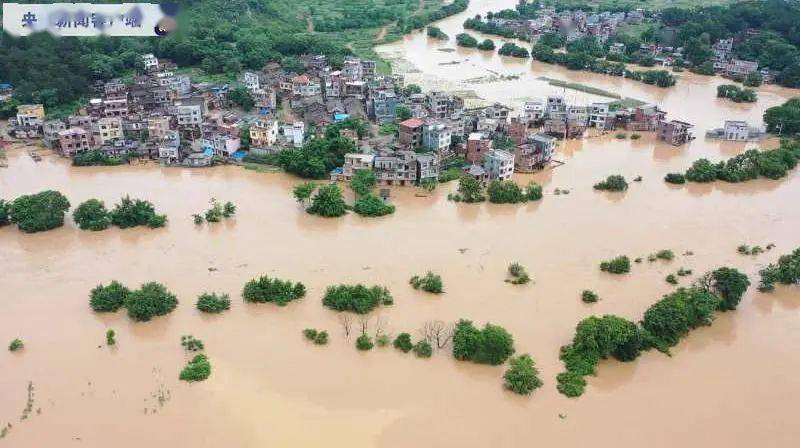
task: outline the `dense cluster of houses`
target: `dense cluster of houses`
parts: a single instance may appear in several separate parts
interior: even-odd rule
[[[653,104],[627,109],[608,103],[571,105],[559,94],[526,103],[516,115],[511,108],[498,103],[468,109],[460,96],[440,91],[417,93],[404,87],[402,77],[378,75],[373,61],[348,57],[340,70],[333,70],[323,55],[302,56],[303,73],[289,73],[276,63],[269,63],[260,71],[242,72],[236,89],[246,88],[254,103],[253,113],[243,114],[231,105],[228,84],[192,83],[188,76],[176,74],[175,64],[144,54],[145,73],[134,76],[130,83],[115,79],[97,86],[97,95],[76,114],[62,120],[46,120],[42,105],[20,105],[16,117],[9,120],[12,136],[42,139],[45,145],[67,157],[93,149],[112,156],[131,155],[160,161],[164,165],[207,166],[216,160],[240,160],[248,154],[272,154],[303,145],[310,139],[325,135],[325,128],[353,117],[378,125],[397,123],[396,137],[382,136],[361,140],[353,129],[340,129],[341,136],[353,139],[361,152],[346,155],[344,165],[330,172],[332,180],[349,180],[356,169],[372,169],[381,184],[406,185],[438,179],[441,166],[450,167],[464,161],[464,171],[482,180],[508,179],[515,172],[531,172],[549,165],[558,138],[579,138],[591,127],[603,133],[617,128],[652,132],[665,141],[678,145],[692,139],[690,123],[665,119],[666,114]],[[249,148],[242,148],[242,137],[249,137]],[[403,121],[397,120],[401,105],[404,109]]]
[[[761,75],[764,82],[770,82],[774,79],[768,68],[763,68],[759,71],[759,64],[755,61],[742,60],[735,57],[734,52],[734,48],[735,38],[722,39],[713,44],[712,49],[713,54],[712,58],[713,66],[715,72],[724,76],[741,81],[753,74],[757,73]],[[757,30],[750,30],[745,33],[745,37],[749,37],[758,32]]]
[[[543,35],[551,33],[558,33],[564,36],[568,42],[588,36],[592,36],[603,43],[613,36],[621,25],[628,24],[638,24],[652,19],[646,11],[639,9],[626,12],[611,12],[607,11],[596,13],[584,11],[579,9],[562,11],[558,12],[550,6],[540,9],[538,16],[534,19],[507,19],[500,17],[492,17],[488,22],[501,28],[515,30],[520,36],[525,36],[534,43]]]
[[[602,133],[618,129],[636,132],[655,132],[658,139],[662,140],[674,145],[681,145],[694,138],[691,132],[692,125],[683,121],[666,119],[666,112],[655,105],[647,104],[631,108],[614,107],[614,103],[605,103],[601,102],[584,105],[568,104],[562,95],[550,95],[546,99],[527,101],[523,107],[523,118],[535,123],[541,123],[542,133],[557,137],[576,138],[581,137],[588,129],[593,128]]]

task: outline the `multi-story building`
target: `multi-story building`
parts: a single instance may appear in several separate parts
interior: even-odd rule
[[[241,78],[244,85],[248,90],[252,93],[260,89],[260,84],[259,77],[258,73],[251,71],[244,71]]]
[[[157,70],[159,63],[157,58],[152,54],[146,54],[141,56],[142,58],[145,70],[149,72],[150,71]]]
[[[506,180],[511,179],[514,171],[514,154],[504,150],[496,149],[492,149],[486,153],[483,162],[483,166],[486,172],[489,181],[496,180]]]
[[[380,90],[371,100],[369,111],[372,118],[379,123],[386,123],[393,122],[396,118],[397,114],[396,111],[398,103],[398,99],[393,91]]]
[[[172,165],[180,162],[180,135],[178,131],[174,130],[170,130],[165,137],[160,142],[158,146],[158,153],[160,162],[166,165]]]
[[[417,171],[416,154],[412,151],[400,151],[390,154],[374,156],[373,165],[373,169],[379,183],[387,185],[398,185],[402,186],[414,184],[417,179]]]
[[[124,138],[122,120],[118,117],[103,117],[96,121],[92,129],[92,142],[94,146],[101,146],[109,144],[116,140]]]
[[[42,104],[22,104],[17,107],[17,112],[16,117],[18,126],[35,128],[42,125],[44,120],[45,113],[44,112],[44,108]]]
[[[352,57],[346,57],[343,63],[342,71],[342,75],[346,80],[351,81],[357,81],[362,80],[364,76],[363,67],[360,59]]]
[[[276,120],[265,118],[258,120],[251,125],[249,131],[252,145],[259,146],[274,146],[277,142],[279,126]]]
[[[475,163],[481,163],[487,153],[492,150],[492,140],[488,138],[482,133],[472,133],[468,136],[467,143],[467,151],[466,158],[468,162]]]
[[[523,108],[523,113],[526,118],[533,122],[539,122],[545,118],[546,109],[544,103],[541,101],[529,101],[524,103]]]
[[[660,121],[658,125],[657,135],[658,139],[665,141],[673,145],[681,145],[692,139],[692,135],[690,131],[693,125],[682,121],[674,120],[669,121]]]
[[[174,105],[172,109],[178,126],[181,127],[198,127],[202,124],[203,116],[205,112],[205,100],[199,96],[195,98],[188,98],[175,101]]]
[[[446,155],[449,151],[452,136],[450,127],[442,122],[432,121],[424,124],[423,131],[422,146],[440,155]]]
[[[532,136],[524,143],[516,147],[515,154],[514,164],[516,171],[523,172],[532,172],[541,169],[549,163],[552,157],[557,139],[542,133],[537,133]]]
[[[613,120],[610,111],[610,103],[592,103],[589,108],[589,126],[601,130],[613,129]]]
[[[72,156],[77,153],[85,151],[90,148],[90,142],[88,133],[83,128],[77,127],[72,127],[70,128],[59,131],[59,145],[62,155],[67,156]]]
[[[42,139],[45,146],[51,149],[58,149],[60,139],[59,132],[67,128],[62,120],[48,120],[43,123],[42,130]]]
[[[299,96],[304,97],[319,95],[321,94],[321,87],[320,83],[311,79],[308,75],[304,74],[295,77],[291,79],[292,93]]]
[[[349,153],[344,156],[344,165],[339,169],[334,170],[331,174],[331,180],[338,181],[349,181],[357,170],[372,170],[375,156],[373,154],[359,153]]]
[[[427,153],[423,154],[416,154],[416,163],[417,171],[416,176],[419,182],[432,181],[438,180],[439,174],[439,165],[440,157],[435,153]]]
[[[283,134],[288,143],[295,147],[299,147],[303,145],[305,140],[305,123],[302,121],[296,121],[296,122],[289,124],[284,125],[283,130]]]
[[[422,142],[422,137],[424,125],[424,121],[418,118],[411,118],[404,121],[399,124],[399,143],[404,146],[414,148],[420,146]]]
[[[166,137],[170,129],[170,117],[166,116],[155,116],[146,118],[145,121],[148,132],[149,138],[155,140],[160,140]]]

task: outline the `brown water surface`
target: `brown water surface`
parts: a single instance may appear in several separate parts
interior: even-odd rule
[[[462,205],[445,200],[456,184],[443,185],[431,197],[417,197],[413,188],[392,190],[397,214],[369,221],[353,215],[331,221],[304,214],[290,195],[297,178],[227,167],[197,170],[148,166],[75,168],[53,155],[36,164],[20,147],[9,151],[9,168],[0,168],[0,197],[9,198],[50,188],[62,191],[74,205],[94,196],[111,205],[126,193],[150,200],[171,219],[164,229],[113,229],[96,233],[78,230],[70,218],[63,228],[30,236],[10,227],[0,228],[0,343],[23,337],[27,348],[16,354],[0,349],[0,425],[11,422],[14,428],[0,443],[15,447],[65,446],[73,443],[88,447],[191,446],[292,447],[525,446],[672,446],[794,447],[800,434],[793,412],[800,389],[800,354],[794,349],[800,335],[800,290],[785,287],[772,294],[748,293],[738,311],[719,316],[713,326],[696,330],[667,356],[652,352],[631,363],[603,362],[581,399],[566,399],[555,390],[559,347],[569,341],[577,321],[592,314],[616,313],[633,320],[670,288],[663,278],[683,266],[699,273],[723,265],[735,266],[755,278],[758,269],[800,244],[800,178],[796,170],[783,180],[673,187],[661,181],[666,172],[684,170],[696,157],[725,158],[752,146],[699,140],[680,148],[658,144],[647,134],[638,142],[605,136],[567,143],[556,157],[566,165],[516,179],[543,183],[544,200],[522,206]],[[445,350],[424,361],[386,348],[361,354],[345,336],[335,314],[319,304],[325,286],[342,282],[381,283],[392,290],[396,304],[377,313],[390,333],[416,332],[426,320],[467,318],[501,324],[514,335],[518,352],[533,355],[546,384],[531,397],[517,397],[501,389],[503,369],[458,362]],[[579,81],[663,105],[672,117],[695,122],[702,131],[728,118],[752,119],[796,92],[774,87],[761,88],[759,103],[741,106],[715,100],[713,91],[721,80],[683,74],[676,88],[660,89],[629,81],[465,52],[492,70],[529,73],[517,81],[476,85],[482,97],[511,103],[551,91],[534,77],[547,76]],[[151,280],[163,282],[179,296],[180,306],[171,316],[133,325],[125,315],[96,315],[87,307],[89,289],[114,278],[132,286]],[[421,81],[459,83],[483,69],[436,65],[439,55],[424,35],[417,34],[389,47],[417,66]],[[262,273],[305,282],[308,297],[285,307],[243,304],[239,294],[245,281]],[[208,381],[189,385],[176,379],[188,356],[180,346],[180,335],[191,334],[205,342],[214,370]],[[670,262],[635,264],[631,273],[622,277],[599,273],[598,262],[616,255],[643,256],[662,248],[695,253]],[[210,197],[234,201],[240,208],[234,220],[195,227],[190,215],[204,210]],[[232,310],[218,316],[201,315],[192,305],[202,291],[228,292],[233,300]],[[407,278],[430,269],[442,275],[447,293],[434,297],[411,289]],[[644,177],[624,194],[593,192],[592,183],[613,173]],[[442,22],[442,30],[454,37],[465,17],[514,4],[508,1],[471,2],[470,11]],[[504,283],[506,267],[514,260],[526,265],[535,282],[522,288]],[[328,347],[312,346],[301,337],[302,328],[324,328],[332,334]],[[773,243],[777,249],[757,257],[737,255],[735,246]],[[35,387],[33,413],[21,422],[29,380]],[[595,289],[603,300],[587,306],[578,299],[581,289]],[[103,344],[106,328],[115,328],[119,345],[110,349]],[[570,188],[570,195],[552,195],[554,188]]]

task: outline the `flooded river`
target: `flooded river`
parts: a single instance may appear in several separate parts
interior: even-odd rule
[[[336,447],[483,446],[514,447],[532,444],[555,447],[794,446],[800,434],[793,411],[800,388],[800,354],[794,349],[800,333],[800,289],[780,288],[773,294],[748,293],[738,311],[719,316],[713,326],[696,330],[667,356],[651,351],[632,363],[603,362],[581,399],[567,399],[556,392],[555,375],[562,370],[557,349],[571,339],[576,322],[589,315],[612,313],[636,320],[649,305],[672,289],[663,278],[683,267],[698,273],[727,264],[754,276],[759,268],[800,245],[800,173],[781,180],[675,187],[661,181],[666,172],[683,170],[697,157],[723,158],[742,152],[747,145],[698,140],[679,148],[655,143],[650,135],[633,142],[607,136],[569,142],[556,156],[565,165],[517,180],[535,180],[546,187],[543,201],[520,206],[464,205],[445,200],[455,184],[442,185],[429,197],[417,197],[413,188],[393,189],[396,215],[371,220],[352,215],[332,221],[304,214],[290,195],[299,180],[279,173],[259,173],[235,167],[191,170],[150,166],[75,168],[54,155],[35,163],[22,148],[9,150],[8,168],[0,168],[0,199],[51,188],[62,191],[74,205],[94,196],[111,205],[124,193],[150,200],[171,219],[166,228],[80,232],[70,218],[63,228],[30,236],[10,227],[0,228],[0,343],[21,336],[27,347],[19,353],[0,350],[0,425],[14,424],[0,445],[19,447],[67,446]],[[420,33],[380,50],[399,54],[418,72],[408,75],[424,84],[475,90],[482,98],[511,103],[552,92],[537,76],[581,82],[663,105],[671,117],[694,122],[701,132],[727,118],[756,120],[765,109],[797,93],[773,87],[761,88],[759,103],[742,106],[715,99],[716,79],[683,74],[674,89],[661,89],[630,81],[464,51],[442,53]],[[456,362],[446,350],[424,361],[388,348],[359,353],[333,313],[320,305],[325,286],[342,282],[384,283],[394,294],[396,304],[378,312],[386,331],[414,333],[427,321],[465,318],[504,325],[514,336],[518,353],[531,353],[546,384],[529,398],[502,391],[503,368]],[[134,325],[124,314],[96,315],[88,307],[88,290],[114,278],[132,286],[151,280],[165,283],[180,299],[178,310],[166,317]],[[244,282],[262,273],[305,282],[308,297],[285,307],[243,304],[240,295]],[[187,358],[179,339],[188,333],[203,340],[214,371],[206,382],[188,385],[176,379]],[[680,255],[673,262],[635,264],[628,276],[600,274],[598,262],[616,255],[643,256],[667,247]],[[194,226],[190,216],[205,209],[211,197],[238,204],[236,218],[216,225]],[[233,300],[232,309],[218,316],[202,316],[192,304],[203,291],[227,292]],[[429,269],[442,275],[447,293],[435,297],[410,289],[408,278]],[[622,194],[597,193],[590,187],[599,179],[615,173],[644,179]],[[468,12],[443,21],[442,30],[454,37],[465,17],[515,3],[474,1]],[[506,266],[514,260],[526,265],[535,282],[521,287],[504,283]],[[332,336],[328,347],[311,346],[300,333],[306,327],[326,329]],[[487,73],[525,73],[517,81],[471,84],[464,81]],[[773,242],[777,249],[756,257],[736,254],[738,244],[764,245]],[[580,302],[581,289],[597,290],[603,300],[592,306]],[[31,381],[35,389],[29,417],[20,422]],[[107,328],[116,329],[118,345],[111,350],[103,344]],[[438,66],[441,56],[470,59],[459,66]],[[570,195],[553,195],[554,188],[571,189]]]

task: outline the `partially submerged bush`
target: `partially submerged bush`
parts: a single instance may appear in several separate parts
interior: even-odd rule
[[[394,302],[387,288],[377,285],[369,287],[359,284],[355,285],[341,285],[331,286],[327,288],[323,299],[323,305],[337,311],[351,311],[360,314],[365,314],[382,304],[386,306]]]
[[[530,277],[527,271],[524,266],[516,262],[512,262],[508,268],[508,272],[512,279],[508,279],[505,281],[515,285],[519,285],[526,284],[530,282]]]
[[[666,282],[674,285],[678,283],[678,281],[675,275],[674,274],[670,274],[666,276],[665,280]]]
[[[318,215],[324,217],[338,217],[347,214],[347,206],[342,195],[341,189],[335,184],[329,184],[318,187],[316,193],[312,199],[311,205],[307,210],[308,213]]]
[[[374,346],[371,338],[365,334],[361,334],[356,340],[356,347],[358,350],[365,351],[371,350]]]
[[[168,291],[162,284],[155,282],[149,282],[144,284],[137,290],[133,291],[126,296],[125,305],[128,310],[129,317],[136,321],[149,321],[152,317],[165,315],[171,312],[177,307],[178,301],[175,295]]]
[[[598,190],[619,192],[628,189],[628,184],[624,177],[620,175],[609,175],[605,180],[598,183],[594,185],[594,189]]]
[[[125,299],[130,294],[130,290],[120,283],[114,280],[107,286],[99,285],[93,289],[90,294],[90,307],[96,312],[114,312],[125,305]]]
[[[453,356],[459,360],[469,360],[481,364],[501,365],[515,352],[513,338],[503,327],[487,324],[481,329],[474,327],[471,321],[462,319],[457,323],[453,337]]]
[[[181,380],[191,382],[204,381],[210,376],[211,370],[211,365],[206,356],[202,354],[198,354],[187,364],[181,372],[179,378]]]
[[[185,335],[181,337],[181,345],[188,351],[199,351],[204,350],[204,344],[201,340],[196,338],[191,335]]]
[[[413,346],[410,334],[405,332],[398,335],[393,342],[393,346],[397,349],[407,353],[412,350]]]
[[[203,312],[210,313],[220,313],[230,308],[230,299],[228,294],[204,293],[198,297],[196,304],[197,309]]]
[[[589,290],[583,290],[581,294],[581,298],[584,303],[593,303],[598,302],[599,298],[598,294],[593,291]]]
[[[421,290],[432,293],[438,294],[443,292],[443,283],[440,276],[429,271],[422,277],[414,275],[409,282],[414,289]]]
[[[14,338],[10,343],[8,349],[12,352],[18,351],[24,348],[24,343],[21,339],[17,338]]]
[[[73,213],[73,218],[78,225],[80,229],[85,230],[99,231],[107,229],[111,224],[111,219],[107,210],[103,202],[96,199],[89,199],[78,206]]]
[[[262,276],[246,283],[242,295],[245,301],[253,303],[275,303],[280,306],[284,306],[290,302],[304,297],[306,293],[305,287],[301,282],[294,283],[290,281],[273,278],[266,276]]]
[[[675,256],[673,251],[668,249],[664,249],[657,252],[655,255],[656,258],[662,260],[669,261],[673,260]]]
[[[532,358],[528,354],[524,354],[518,357],[511,358],[509,367],[504,374],[504,387],[508,390],[521,395],[528,395],[543,384],[538,375],[538,371]]]
[[[687,181],[684,175],[680,173],[669,173],[665,176],[664,180],[668,183],[675,184],[683,184]]]
[[[116,331],[112,329],[108,329],[106,333],[106,343],[108,346],[112,346],[116,345],[115,332]]]
[[[723,311],[731,311],[736,309],[746,291],[750,287],[750,282],[747,276],[734,268],[722,267],[712,272],[708,281],[711,291],[718,295],[720,299],[718,306],[718,310]]]
[[[161,227],[166,223],[166,216],[156,214],[153,204],[146,200],[132,199],[126,195],[116,204],[109,214],[111,219],[112,224],[122,228],[128,228],[138,226],[147,226],[152,228]]]
[[[366,194],[359,197],[355,202],[353,208],[354,211],[361,216],[368,217],[378,217],[387,215],[395,212],[395,206],[387,203],[380,198],[372,194]]]
[[[311,328],[303,329],[303,335],[310,341],[317,345],[324,345],[328,343],[328,333],[323,330],[319,330]]]
[[[619,256],[610,260],[602,262],[600,266],[602,271],[617,274],[621,274],[630,272],[630,259],[626,256]]]
[[[49,230],[62,226],[65,212],[69,209],[70,204],[67,198],[59,192],[51,190],[47,190],[31,195],[24,195],[17,198],[12,202],[8,208],[8,212],[11,222],[16,224],[20,230],[27,233],[31,233]]]
[[[785,284],[787,285],[800,283],[800,248],[794,250],[791,254],[784,255],[779,258],[778,262],[769,265],[760,271],[761,279],[759,287],[760,291],[766,292],[774,290],[774,285],[777,283]]]
[[[428,341],[424,340],[420,340],[414,345],[413,350],[416,356],[420,358],[429,358],[432,356],[433,350],[431,345]]]

